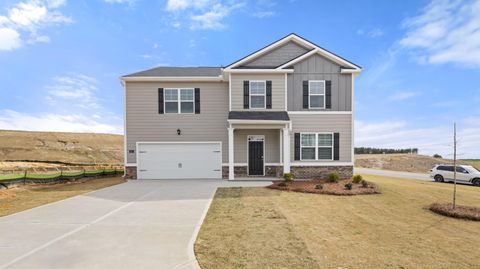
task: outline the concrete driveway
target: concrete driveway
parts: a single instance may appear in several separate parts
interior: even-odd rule
[[[269,182],[249,182],[243,181],[231,182],[220,180],[139,180],[132,181],[36,208],[5,217],[0,218],[0,268],[110,268],[196,268],[196,263],[193,248],[195,237],[217,187],[250,186],[265,186]]]

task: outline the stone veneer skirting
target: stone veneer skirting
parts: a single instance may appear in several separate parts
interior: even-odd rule
[[[265,177],[282,177],[283,175],[283,166],[265,166]],[[261,176],[251,176],[247,175],[247,166],[235,166],[234,168],[234,172],[235,178],[240,177],[249,177],[254,178],[263,177]],[[227,166],[223,166],[222,169],[222,176],[224,179],[228,179],[229,173],[229,167]]]
[[[294,179],[327,179],[329,174],[335,172],[339,174],[340,178],[344,179],[348,179],[352,178],[353,174],[353,166],[291,166],[291,172],[293,175]]]
[[[135,166],[129,166],[125,167],[125,179],[137,179],[137,167]]]

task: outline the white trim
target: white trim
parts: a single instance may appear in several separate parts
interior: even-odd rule
[[[340,71],[341,74],[357,74],[361,72],[363,70],[361,69],[355,69],[345,68],[341,68]]]
[[[332,132],[300,132],[300,161],[303,161],[302,154],[302,148],[310,148],[314,147],[315,149],[315,159],[307,159],[304,161],[334,161],[334,133]],[[302,146],[302,135],[306,134],[304,135],[310,134],[314,134],[315,136],[315,145],[313,146]],[[331,147],[331,159],[319,159],[318,152],[318,148],[327,148]],[[321,134],[326,134],[331,135],[331,146],[319,146],[319,135]]]
[[[308,80],[308,109],[326,109],[326,84],[325,80]],[[324,94],[311,94],[311,88],[310,86],[312,82],[315,83],[319,83],[317,82],[323,83]],[[310,100],[311,96],[323,96],[323,106],[321,107],[311,107],[311,102]]]
[[[228,132],[228,141],[229,159],[228,157],[229,165],[229,173],[228,180],[234,180],[234,136],[235,136],[234,132],[234,128],[231,127],[231,124],[229,128],[227,128]]]
[[[284,99],[285,105],[284,103],[285,111],[289,110],[288,109],[288,90],[287,92],[288,82],[287,78],[288,76],[286,72],[285,74],[285,91],[284,89],[285,95]]]
[[[137,166],[137,163],[127,163],[123,165],[126,167],[132,167]]]
[[[287,127],[283,129],[281,133],[282,133],[283,138],[280,143],[283,143],[283,151],[282,155],[283,159],[282,161],[283,163],[283,173],[290,173],[291,169],[290,168],[291,155],[290,152],[290,145],[291,141],[290,136],[290,129],[286,126]],[[291,128],[291,123],[290,126]]]
[[[229,111],[231,111],[232,105],[232,100],[231,96],[232,92],[231,85],[232,87],[231,83],[232,85],[231,78],[231,73],[229,73]]]
[[[170,81],[174,82],[179,81],[224,81],[224,79],[222,75],[221,75],[217,77],[206,76],[190,77],[121,77],[120,79],[123,81]]]
[[[353,166],[353,162],[338,162],[334,161],[324,162],[312,162],[314,161],[307,162],[303,162],[295,161],[291,163],[291,166]]]
[[[261,109],[266,109],[266,101],[267,97],[266,95],[266,91],[267,85],[266,87],[267,81],[265,80],[252,80],[250,81],[249,82],[249,109],[254,109],[252,110]],[[262,94],[252,94],[251,88],[253,87],[251,85],[253,81],[255,83],[263,82],[264,84],[264,93]],[[256,108],[251,107],[252,102],[251,97],[254,96],[263,96],[264,98],[263,107],[254,107]]]
[[[302,60],[307,58],[314,54],[318,53],[318,49],[314,49],[310,51],[297,58],[295,58],[288,62],[276,68],[277,69],[282,69],[298,62],[302,61]]]
[[[163,96],[164,114],[195,114],[195,89],[193,88],[164,88],[163,92]],[[192,112],[181,112],[181,102],[182,104],[181,95],[181,90],[191,90],[192,92],[192,97],[193,97],[192,101],[189,100],[184,102],[192,102],[193,106],[192,105],[193,109]],[[177,113],[171,112],[166,112],[166,102],[173,103],[176,101],[167,101],[165,97],[166,91],[168,90],[176,90],[177,92]]]
[[[274,120],[247,120],[231,119],[226,121],[230,123],[231,124],[262,124],[260,125],[267,124],[286,124],[290,123],[290,121]]]
[[[293,115],[297,114],[301,114],[308,115],[308,114],[312,115],[329,114],[347,115],[353,114],[352,113],[352,111],[287,111],[289,115],[290,114]]]
[[[249,171],[249,148],[250,138],[260,138],[261,140],[259,141],[251,141],[254,142],[259,142],[261,141],[263,146],[263,151],[262,155],[263,159],[262,158],[263,168],[263,174],[261,175],[252,175],[255,176],[265,176],[265,143],[266,145],[265,139],[265,135],[247,135],[247,157],[247,175],[250,176]]]
[[[354,114],[354,76],[352,73],[351,89],[351,98],[352,96],[351,105],[352,114],[351,117],[351,162],[355,162],[354,151],[355,146],[354,141],[354,119],[355,121]]]
[[[292,69],[223,69],[222,71],[226,73],[292,73],[295,71]]]
[[[127,133],[127,107],[126,88],[126,81],[121,81],[122,85],[123,85],[124,97],[124,121],[124,166],[127,167],[128,161],[128,156]],[[125,169],[123,177],[124,176],[126,176],[126,171]]]

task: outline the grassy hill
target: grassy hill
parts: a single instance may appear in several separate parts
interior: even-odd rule
[[[123,162],[123,135],[87,133],[40,132],[0,130],[0,162],[11,161],[17,161],[22,162],[26,161],[33,162],[58,162],[68,164],[119,164]]]
[[[453,164],[453,160],[436,158],[429,156],[413,154],[357,154],[355,157],[355,166],[359,167],[390,170],[398,171],[417,172],[424,173],[429,171],[435,164]],[[472,165],[480,169],[480,160],[460,160],[458,163]]]

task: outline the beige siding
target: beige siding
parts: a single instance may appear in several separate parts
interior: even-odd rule
[[[332,83],[332,106],[329,111],[352,111],[352,95],[351,74],[340,74],[340,66],[318,55],[314,55],[294,65],[294,72],[289,74],[288,75],[288,111],[303,111],[303,80],[330,80]]]
[[[243,65],[247,67],[258,67],[256,68],[265,67],[276,67],[281,65],[307,52],[308,49],[292,41],[291,41],[269,52],[264,55],[260,56],[249,62]]]
[[[127,150],[135,150],[136,142],[143,141],[157,141],[161,142],[176,141],[222,141],[222,146],[223,162],[228,162],[228,136],[227,127],[228,105],[228,84],[219,82],[127,82],[126,93],[126,120]],[[177,88],[181,87],[200,88],[201,94],[201,114],[158,114],[158,88],[166,88],[172,87]],[[136,163],[136,152],[134,153],[127,153],[127,159],[128,163]],[[177,135],[177,129],[181,129],[181,136]]]
[[[247,154],[247,139],[248,135],[265,135],[264,147],[265,145],[265,155],[264,157],[265,163],[280,163],[280,141],[279,143],[280,130],[271,130],[253,129],[249,130],[241,129],[236,129],[234,132],[234,163],[247,163],[248,159]]]
[[[352,138],[352,115],[348,114],[332,115],[334,114],[324,115],[317,115],[319,114],[311,115],[297,115],[288,114],[292,122],[291,149],[291,161],[294,162],[294,133],[309,132],[331,132],[340,134],[340,162],[351,162]]]
[[[243,107],[243,81],[248,80],[248,81],[255,80],[272,80],[272,109],[267,109],[270,111],[285,111],[285,75],[283,74],[231,74],[232,107],[232,111],[238,111],[245,110]],[[262,110],[267,111],[266,109],[250,109],[255,111]]]

